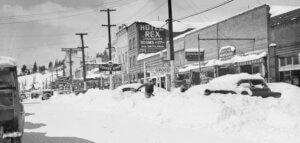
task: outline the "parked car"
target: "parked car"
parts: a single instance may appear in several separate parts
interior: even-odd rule
[[[232,80],[234,81],[228,84],[232,84],[233,85],[229,85],[223,80],[219,80],[219,82],[225,82],[224,85],[225,88],[231,86],[233,87],[225,89],[223,88],[221,87],[218,89],[214,88],[214,89],[207,88],[204,92],[205,95],[209,95],[213,93],[227,94],[231,93],[232,94],[237,94],[254,96],[258,96],[263,98],[272,97],[277,98],[281,97],[281,93],[277,92],[273,92],[268,86],[262,77],[244,74],[241,75],[228,75],[233,77],[232,78],[228,77],[227,76],[227,80]],[[236,77],[240,77],[241,78],[236,78]],[[215,84],[217,84],[216,81]]]
[[[42,98],[40,99],[45,100],[46,100],[50,98],[50,97],[54,95],[54,94],[53,90],[49,89],[44,89],[42,92]]]
[[[13,143],[21,143],[22,141],[21,137],[22,138],[24,127],[24,108],[20,98],[18,83],[17,74],[17,70],[15,62],[13,59],[4,57],[0,57],[0,139],[5,140],[9,140]]]

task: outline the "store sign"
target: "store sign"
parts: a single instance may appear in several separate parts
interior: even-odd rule
[[[224,61],[228,60],[232,58],[233,58],[233,57],[235,54],[235,48],[231,46],[225,46],[227,47],[222,47],[219,52],[219,60]]]
[[[199,52],[185,52],[185,57],[187,61],[199,61]],[[204,59],[204,52],[200,52],[200,61],[203,61]]]
[[[146,23],[140,23],[138,26],[139,38],[139,42],[140,46],[139,51],[141,53],[153,53],[166,49],[166,33],[165,29],[161,28],[157,28],[150,25]]]
[[[106,64],[100,64],[99,67],[99,71],[121,71],[121,64],[117,64],[110,62]]]
[[[257,59],[243,62],[237,63],[238,66],[246,65],[250,65],[258,63],[262,63],[263,61],[263,59],[261,58],[259,59]]]

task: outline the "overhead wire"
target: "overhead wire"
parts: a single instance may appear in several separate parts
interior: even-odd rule
[[[222,6],[231,2],[235,0],[228,0],[224,2],[223,2],[211,7],[201,11],[197,12],[193,14],[184,16],[182,17],[176,18],[177,20],[181,20],[192,17],[193,16],[195,16],[206,12]]]

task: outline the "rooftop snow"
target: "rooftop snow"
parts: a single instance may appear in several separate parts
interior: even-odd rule
[[[202,65],[201,68],[214,66],[218,66],[232,63],[239,63],[243,62],[248,61],[259,59],[266,56],[267,55],[266,52],[263,52],[259,54],[253,54],[244,56],[236,55],[231,59],[230,60],[222,61],[215,59],[209,60],[204,62],[207,64]],[[181,68],[180,67],[179,72],[185,72],[190,70],[197,69],[199,68],[199,64],[198,63],[196,64],[192,64],[187,66],[183,68]]]
[[[0,67],[15,66],[16,66],[16,62],[15,59],[8,57],[0,56]]]
[[[285,6],[273,5],[275,6],[270,6],[270,11],[271,17],[273,17],[289,12],[300,8],[300,6]]]
[[[198,52],[199,50],[199,48],[189,48],[185,49],[185,52]],[[204,49],[200,48],[200,51],[204,51]]]
[[[155,53],[146,53],[148,54],[143,53],[139,54],[137,58],[137,61],[146,59],[147,58],[160,54],[162,52],[166,52],[167,50],[166,49]]]
[[[199,27],[203,25],[203,23],[188,22],[174,21],[173,24],[173,32],[181,32],[191,28],[195,28]],[[137,21],[140,22],[144,22],[149,24],[155,27],[160,28],[168,29],[168,24],[166,22],[162,21]]]

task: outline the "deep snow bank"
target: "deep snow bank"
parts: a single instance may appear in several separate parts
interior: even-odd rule
[[[156,88],[155,97],[148,99],[144,98],[144,94],[128,92],[122,93],[118,91],[100,90],[96,89],[90,90],[85,94],[81,94],[77,96],[73,95],[57,95],[47,102],[55,102],[67,104],[74,104],[88,110],[96,110],[108,113],[118,113],[130,115],[156,122],[159,124],[165,124],[190,128],[208,128],[232,135],[241,135],[257,142],[295,142],[300,141],[299,133],[300,135],[300,115],[299,98],[300,88],[284,83],[269,84],[272,90],[282,92],[282,98],[264,98],[227,94],[229,95],[214,94],[210,96],[201,95],[207,85],[201,85],[190,88],[186,93],[174,92],[167,92]]]

